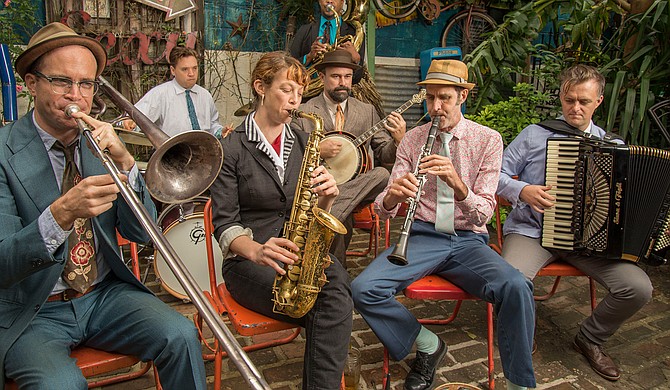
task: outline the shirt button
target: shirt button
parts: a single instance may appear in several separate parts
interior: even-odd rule
[[[279,212],[278,215],[280,217],[284,217],[284,212]]]
[[[50,244],[55,245],[58,243],[57,240],[53,239],[51,241],[50,239]]]
[[[285,202],[286,200],[286,198],[282,196],[280,199],[281,202]]]

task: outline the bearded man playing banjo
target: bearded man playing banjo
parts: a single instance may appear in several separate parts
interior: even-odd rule
[[[344,137],[327,136],[320,144],[321,157],[326,160],[325,164],[336,179],[340,193],[331,210],[331,214],[344,223],[348,231],[347,235],[337,235],[331,247],[331,252],[346,268],[346,249],[351,239],[353,222],[353,212],[357,207],[371,203],[385,187],[389,177],[389,170],[375,164],[392,164],[395,160],[396,148],[406,132],[406,124],[400,113],[394,112],[385,118],[382,124],[374,106],[350,96],[354,72],[361,67],[353,61],[351,54],[347,50],[337,49],[325,54],[321,63],[315,66],[324,85],[323,93],[300,106],[300,110],[318,115],[323,118],[325,131],[334,134],[346,132],[355,139],[374,127],[379,129],[357,148]],[[292,121],[291,128],[310,133],[314,127],[313,122],[301,118]]]

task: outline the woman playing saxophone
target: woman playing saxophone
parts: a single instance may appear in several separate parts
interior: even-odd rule
[[[274,52],[263,55],[252,72],[251,85],[255,100],[255,110],[247,115],[243,123],[222,141],[225,157],[220,174],[210,190],[213,203],[213,220],[215,235],[224,253],[223,276],[227,287],[234,299],[245,307],[270,317],[305,327],[307,342],[305,348],[303,372],[303,389],[338,389],[346,357],[352,324],[352,303],[347,273],[337,260],[324,270],[328,282],[322,286],[315,305],[302,317],[294,318],[273,311],[273,286],[276,275],[283,275],[301,260],[296,253],[300,253],[298,246],[281,230],[290,218],[294,204],[299,203],[294,198],[302,170],[304,156],[309,155],[308,134],[292,131],[288,125],[291,120],[290,114],[299,106],[303,91],[308,82],[306,69],[286,52]],[[308,187],[317,196],[316,206],[328,212],[339,191],[331,174],[321,165],[305,171],[310,177]]]

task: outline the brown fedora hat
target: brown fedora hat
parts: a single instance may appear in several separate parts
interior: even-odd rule
[[[352,69],[355,71],[361,67],[358,64],[354,63],[352,58],[351,53],[346,50],[342,49],[337,49],[332,51],[324,53],[322,61],[314,66],[318,71],[322,71],[327,67],[344,67]]]
[[[59,22],[53,22],[41,28],[30,40],[27,49],[15,60],[15,69],[20,76],[24,78],[30,67],[40,56],[52,50],[62,47],[72,45],[78,45],[86,47],[92,52],[96,59],[97,63],[97,71],[96,76],[99,76],[105,68],[107,60],[107,55],[105,50],[99,42],[91,38],[79,35],[67,26]]]
[[[468,72],[467,65],[461,61],[455,60],[433,60],[428,70],[425,80],[417,83],[417,85],[452,85],[462,87],[471,90],[476,84],[468,82]]]

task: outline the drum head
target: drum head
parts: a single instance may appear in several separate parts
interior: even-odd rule
[[[204,217],[202,212],[196,212],[176,218],[174,214],[178,211],[177,205],[171,205],[160,217],[165,219],[159,219],[159,226],[170,225],[163,229],[163,234],[171,245],[186,268],[196,281],[201,290],[210,290],[206,245],[205,242]],[[179,299],[190,300],[182,286],[169,267],[165,259],[160,252],[156,251],[154,255],[154,269],[163,289]],[[222,281],[221,269],[223,261],[222,253],[220,248],[215,242],[213,248],[217,281]],[[197,204],[193,206],[194,200],[181,209],[198,209]],[[170,218],[173,222],[166,223]]]

